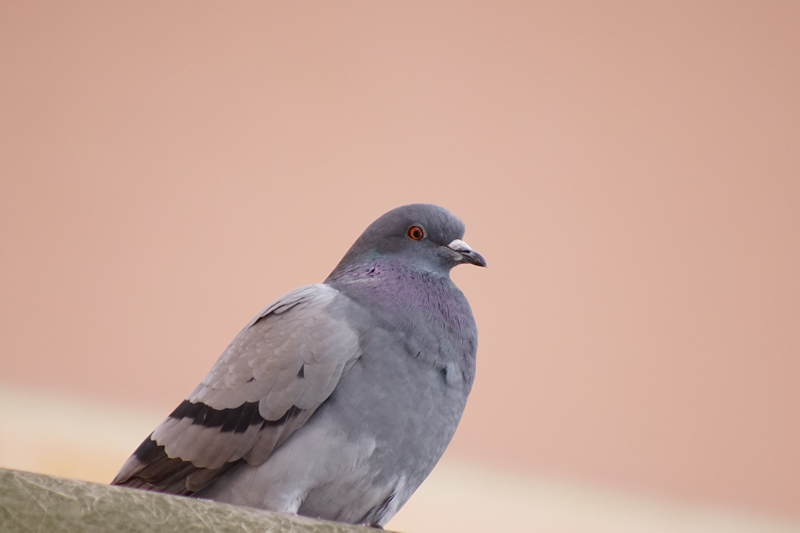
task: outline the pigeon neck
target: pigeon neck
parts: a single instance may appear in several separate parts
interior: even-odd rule
[[[386,283],[390,281],[404,282],[414,280],[428,279],[445,280],[450,283],[449,270],[441,271],[427,268],[422,264],[408,264],[396,261],[388,262],[378,258],[368,258],[362,261],[353,262],[346,264],[343,260],[327,278],[324,282],[329,284],[335,282],[347,284],[352,283],[367,284],[371,282],[380,283]]]
[[[414,270],[402,265],[374,261],[366,264],[353,264],[341,270],[337,269],[325,282],[357,301],[367,304],[370,308],[390,310],[394,313],[408,311],[414,316],[440,315],[447,321],[454,320],[460,323],[462,315],[472,317],[466,299],[447,274],[435,273],[424,270]]]

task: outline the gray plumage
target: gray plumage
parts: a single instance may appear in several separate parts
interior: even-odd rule
[[[351,523],[383,526],[401,507],[432,470],[455,432],[474,379],[477,332],[468,301],[448,276],[451,268],[462,262],[485,266],[483,258],[462,242],[464,225],[445,209],[434,205],[414,204],[391,210],[369,226],[323,283],[302,287],[273,302],[239,333],[198,387],[162,422],[125,463],[112,483]]]

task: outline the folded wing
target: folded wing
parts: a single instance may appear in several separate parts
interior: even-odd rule
[[[238,462],[245,461],[254,465],[264,462],[276,447],[301,426],[330,395],[343,375],[360,356],[358,335],[337,312],[342,300],[337,291],[326,285],[319,284],[299,288],[270,305],[239,333],[198,387],[159,425],[126,462],[112,483],[180,494],[190,494],[199,490]]]

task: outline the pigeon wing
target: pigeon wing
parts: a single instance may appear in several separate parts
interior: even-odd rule
[[[358,334],[344,320],[338,291],[327,285],[317,284],[295,290],[270,305],[239,333],[197,388],[153,432],[131,456],[112,483],[180,494],[190,494],[199,490],[241,460],[254,465],[263,463],[277,446],[302,425],[331,394],[341,378],[360,356]]]

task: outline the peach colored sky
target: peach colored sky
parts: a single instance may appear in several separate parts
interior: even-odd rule
[[[460,268],[454,276],[471,300],[481,332],[478,381],[451,452],[491,463],[660,493],[800,515],[800,3],[794,2],[277,2],[202,3],[32,2],[0,3],[0,334],[1,382],[168,412],[195,386],[238,330],[265,304],[294,287],[323,279],[364,227],[387,209],[416,200],[442,203],[466,221],[468,242],[488,258],[489,270]]]

